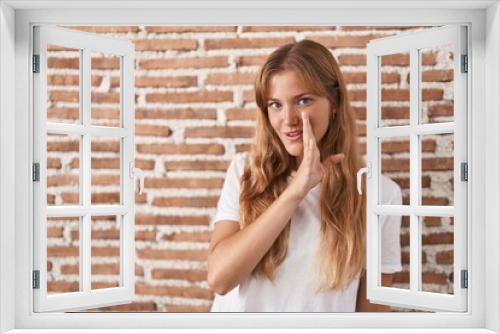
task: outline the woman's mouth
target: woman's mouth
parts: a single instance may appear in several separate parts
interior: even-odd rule
[[[287,137],[289,141],[296,141],[300,139],[301,139],[302,135],[302,130],[297,130],[299,131],[295,131],[286,133],[286,137]]]

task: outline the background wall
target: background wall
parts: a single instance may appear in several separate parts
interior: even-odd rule
[[[256,107],[253,94],[254,75],[269,53],[281,45],[306,38],[316,40],[331,49],[341,65],[358,121],[360,140],[364,148],[366,109],[366,45],[369,40],[423,28],[411,27],[259,27],[255,26],[193,27],[135,27],[71,27],[75,29],[132,40],[136,49],[135,73],[136,165],[145,171],[145,193],[136,197],[136,300],[131,304],[99,309],[99,311],[208,312],[214,295],[206,283],[206,259],[212,221],[227,167],[234,153],[248,150],[253,135]],[[423,274],[424,290],[452,293],[453,235],[453,220],[427,216],[423,221]],[[48,237],[49,292],[78,291],[78,216],[61,219],[49,219]],[[78,52],[53,46],[49,55],[49,121],[74,122],[78,119]],[[422,203],[427,204],[452,205],[453,136],[426,136],[422,141]],[[422,57],[423,118],[429,122],[453,120],[451,55],[445,50],[427,50]],[[67,204],[78,202],[79,181],[78,138],[48,135],[48,204]],[[119,221],[114,217],[93,217],[92,258],[93,288],[116,286],[119,269]],[[119,115],[119,60],[96,54],[92,62],[92,117],[96,124],[114,125]],[[403,54],[383,58],[383,116],[388,125],[404,124],[409,117],[408,56]],[[92,141],[92,203],[113,203],[119,200],[119,141],[109,138]],[[408,140],[404,138],[382,143],[383,171],[403,188],[404,202],[408,203]],[[408,288],[409,236],[408,219],[404,216],[401,235],[404,271],[395,275],[395,287]]]

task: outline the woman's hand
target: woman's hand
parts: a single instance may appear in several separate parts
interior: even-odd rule
[[[310,189],[314,188],[322,179],[325,172],[335,164],[343,160],[345,154],[341,153],[332,155],[321,162],[320,158],[320,154],[309,120],[308,114],[302,111],[303,129],[303,155],[301,163],[290,185],[302,198],[306,196]]]

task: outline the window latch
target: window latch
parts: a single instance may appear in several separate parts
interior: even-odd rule
[[[34,270],[32,274],[32,288],[35,289],[40,289],[40,271],[38,270]]]
[[[367,174],[366,177],[369,178],[371,177],[371,163],[367,163],[367,167],[362,168],[358,170],[357,175],[357,189],[359,194],[362,194],[362,174]]]

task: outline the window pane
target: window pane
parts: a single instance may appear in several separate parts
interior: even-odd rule
[[[93,52],[91,55],[91,73],[92,81],[98,84],[91,86],[91,125],[97,125],[119,127],[121,126],[121,110],[120,106],[121,96],[120,56]]]
[[[410,124],[409,100],[410,96],[409,82],[410,74],[410,61],[409,52],[404,53],[394,54],[379,57],[380,64],[379,67],[379,78],[380,82],[379,87],[380,108],[379,119],[379,127],[385,126],[406,125]]]
[[[80,123],[80,61],[81,50],[48,44],[47,50],[47,121],[51,122],[68,123]]]
[[[420,135],[420,147],[422,160],[421,163],[421,205],[454,206],[454,134],[438,134],[436,135]]]
[[[79,239],[81,223],[81,217],[49,217],[47,220],[47,294],[55,294],[69,292],[76,292],[80,290],[80,270],[79,247]]]
[[[70,205],[81,204],[80,191],[80,161],[81,139],[81,135],[47,134],[47,205]]]
[[[420,78],[421,82],[420,89],[421,105],[420,120],[421,124],[443,122],[449,122],[454,120],[454,110],[453,105],[454,93],[453,89],[454,69],[454,62],[453,45],[445,45],[436,47],[423,49],[420,50]]]
[[[379,263],[380,267],[379,278],[379,286],[392,287],[403,289],[409,289],[409,217],[396,215],[383,215],[379,217],[379,236],[380,244]],[[382,274],[392,274],[393,279],[392,283],[385,281]],[[401,269],[400,265],[404,266]]]
[[[448,294],[453,294],[454,266],[454,257],[453,253],[454,247],[454,226],[452,217],[428,217],[420,217],[421,231],[422,264],[421,265],[422,270],[421,285],[421,290],[428,292],[436,292]]]
[[[96,216],[91,219],[92,223],[91,238],[91,290],[120,286],[120,274],[121,270],[120,255],[121,223],[121,216]]]
[[[409,158],[410,154],[410,144],[409,137],[393,137],[389,138],[379,138],[380,152],[380,172],[381,174],[379,178],[379,204],[390,204],[386,202],[391,198],[392,190],[394,187],[391,180],[398,184],[402,191],[403,199],[402,203],[405,205],[409,205],[410,191],[410,183],[409,178],[410,162]]]
[[[121,138],[111,137],[92,137],[91,142],[91,204],[121,204],[120,196],[121,190],[120,181],[121,177],[120,173],[121,159]]]

